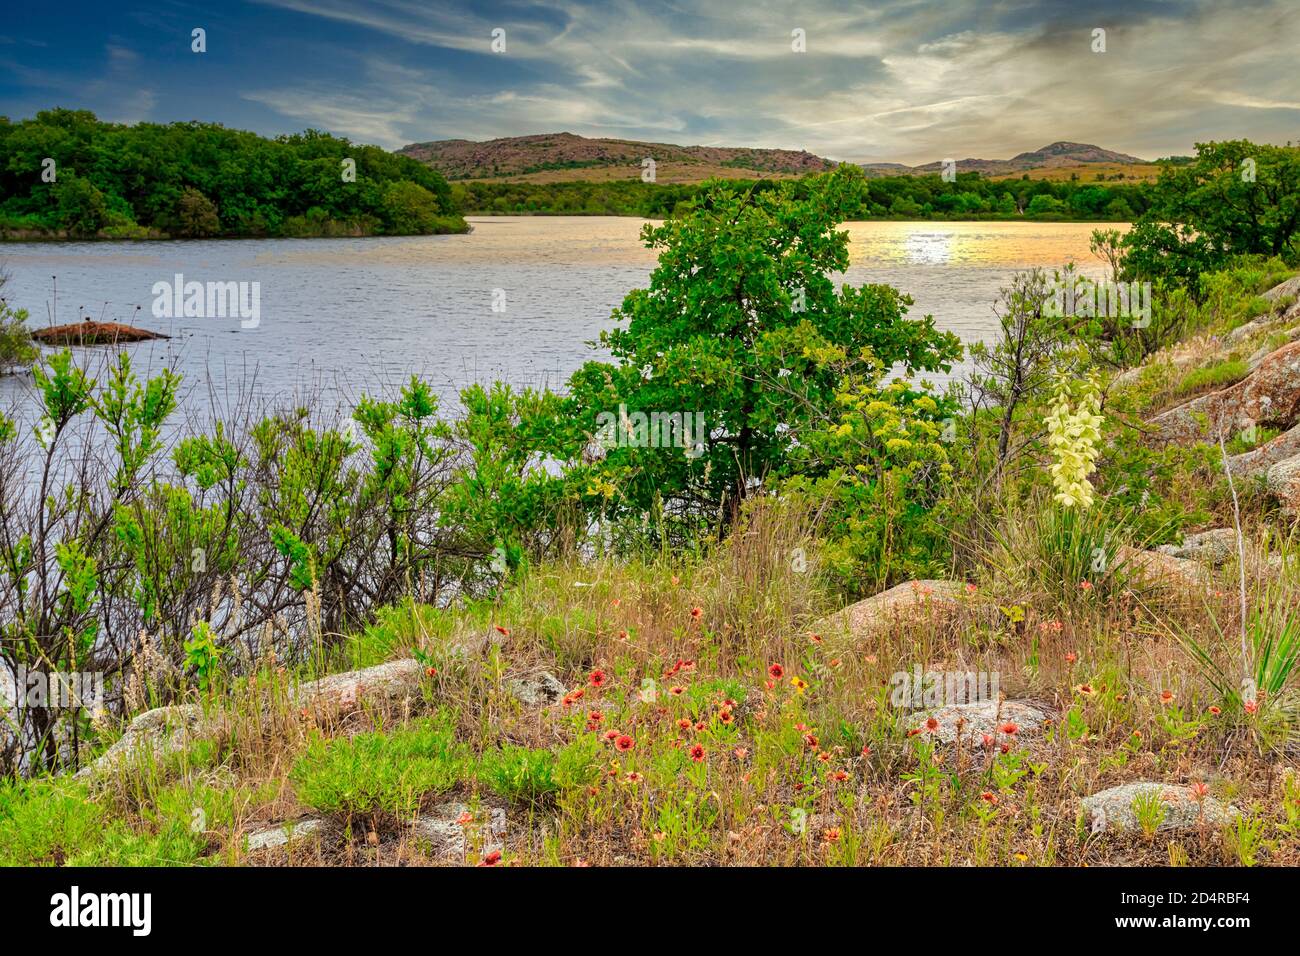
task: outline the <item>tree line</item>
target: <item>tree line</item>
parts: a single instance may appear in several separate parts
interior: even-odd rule
[[[448,185],[439,173],[412,159],[314,130],[271,138],[210,123],[189,122],[127,125],[103,122],[87,110],[52,109],[17,123],[0,116],[0,236],[15,238],[164,238],[426,234],[466,230],[466,225],[454,207]]]

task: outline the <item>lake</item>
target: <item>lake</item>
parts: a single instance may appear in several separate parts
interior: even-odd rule
[[[417,373],[450,400],[459,388],[475,381],[558,387],[581,362],[600,354],[584,344],[596,338],[628,290],[645,284],[656,260],[638,241],[642,220],[614,217],[473,217],[468,235],[405,238],[229,240],[170,242],[16,243],[0,245],[0,264],[11,276],[4,293],[11,303],[30,312],[29,326],[74,322],[81,316],[137,324],[172,338],[128,346],[138,370],[169,365],[183,373],[190,404],[230,403],[238,393],[271,400],[322,392],[348,405],[362,394],[396,387]],[[969,341],[986,338],[996,327],[993,309],[999,289],[1017,269],[1076,261],[1084,272],[1099,277],[1102,265],[1088,252],[1089,236],[1101,223],[959,222],[849,222],[851,264],[845,281],[892,283],[915,298],[914,314],[934,314],[938,325]],[[257,325],[236,318],[156,318],[152,313],[155,283],[174,282],[179,273],[189,282],[259,282]],[[22,408],[32,385],[27,377],[0,377],[0,405]]]

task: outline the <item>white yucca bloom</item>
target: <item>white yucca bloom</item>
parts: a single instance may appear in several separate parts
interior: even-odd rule
[[[1078,507],[1086,510],[1093,502],[1093,488],[1088,478],[1094,468],[1100,449],[1102,418],[1100,414],[1100,388],[1094,374],[1090,373],[1085,381],[1084,390],[1076,409],[1072,408],[1072,401],[1068,381],[1063,377],[1059,378],[1053,407],[1045,421],[1048,432],[1048,444],[1055,460],[1050,470],[1056,491],[1055,500],[1067,508]]]

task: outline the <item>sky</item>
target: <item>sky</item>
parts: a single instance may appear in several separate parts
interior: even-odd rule
[[[558,131],[668,143],[803,149],[838,161],[923,163],[943,158],[1003,158],[1059,140],[1090,143],[1145,158],[1191,153],[1199,140],[1243,138],[1279,144],[1300,141],[1300,0],[991,0],[667,0],[541,0],[534,2],[407,0],[271,0],[10,3],[0,24],[0,114],[16,120],[54,106],[89,109],[114,122],[202,120],[271,135],[315,128],[389,148],[435,139],[481,139]],[[205,30],[206,52],[192,51],[194,29]]]

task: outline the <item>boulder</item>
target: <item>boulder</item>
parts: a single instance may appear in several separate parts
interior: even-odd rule
[[[1034,737],[1048,719],[1048,713],[1032,702],[1021,700],[994,700],[949,705],[917,712],[907,719],[911,729],[920,729],[921,733],[943,744],[953,744],[960,738],[975,747],[982,746],[985,734],[998,745],[1011,741],[1021,741]],[[925,726],[930,718],[937,720],[937,726],[931,731]],[[1009,724],[1015,725],[1014,733],[1008,734],[1002,729]]]
[[[1300,453],[1271,466],[1266,475],[1266,484],[1270,493],[1280,500],[1286,513],[1292,516],[1300,514]]]
[[[1148,585],[1184,590],[1205,588],[1211,583],[1212,577],[1203,564],[1196,561],[1156,551],[1142,550],[1122,544],[1117,550],[1117,561],[1123,565],[1129,576]]]
[[[1225,806],[1213,798],[1206,796],[1198,800],[1191,787],[1153,782],[1135,782],[1113,787],[1083,799],[1082,806],[1092,833],[1139,830],[1140,826],[1133,803],[1140,798],[1147,799],[1152,795],[1161,801],[1165,812],[1158,829],[1162,831],[1190,829],[1203,823],[1216,827],[1229,823],[1239,812],[1235,807]]]
[[[860,642],[893,625],[924,622],[944,622],[957,616],[966,605],[960,598],[964,584],[943,580],[917,580],[907,582],[851,605],[813,624],[811,630],[826,635],[846,634],[853,642]]]
[[[1300,453],[1300,423],[1250,451],[1228,457],[1228,464],[1234,476],[1247,476],[1263,472],[1275,464]]]
[[[1185,536],[1182,543],[1178,545],[1165,544],[1154,549],[1159,553],[1178,559],[1199,561],[1217,567],[1236,557],[1238,553],[1238,545],[1236,531],[1231,528],[1218,528]]]
[[[252,853],[281,847],[314,834],[324,826],[326,821],[319,818],[308,818],[302,820],[292,821],[249,834],[247,838],[247,852]]]
[[[1151,419],[1158,440],[1185,444],[1200,441],[1217,441],[1220,429],[1227,438],[1252,424],[1290,428],[1300,417],[1300,342],[1292,342],[1274,351],[1246,378],[1224,389],[1196,397]]]
[[[558,702],[568,690],[553,674],[543,671],[529,676],[508,680],[506,684],[507,690],[526,707],[533,708],[543,707]]]
[[[136,757],[148,755],[152,759],[159,759],[182,750],[194,739],[202,734],[206,721],[202,708],[196,705],[174,705],[152,709],[141,714],[131,721],[122,737],[94,761],[76,772],[75,778],[84,779],[100,777],[117,769]]]
[[[1286,298],[1300,296],[1300,274],[1285,280],[1262,294],[1261,297],[1271,302]]]
[[[362,698],[373,701],[398,701],[417,696],[424,673],[424,667],[414,658],[405,658],[362,669],[328,676],[290,689],[290,701],[298,706],[312,706],[346,710],[355,707]]]

